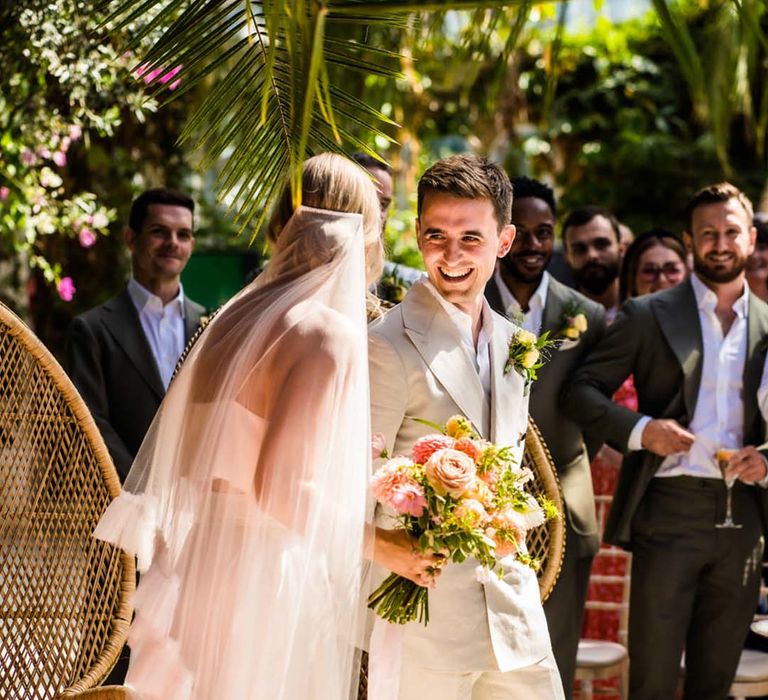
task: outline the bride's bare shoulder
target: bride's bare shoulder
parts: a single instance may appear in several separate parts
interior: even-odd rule
[[[345,315],[320,303],[317,303],[300,308],[291,309],[285,316],[286,332],[283,338],[283,350],[297,355],[314,357],[320,360],[333,361],[346,360],[357,345],[366,343],[366,329],[364,325],[359,328]]]

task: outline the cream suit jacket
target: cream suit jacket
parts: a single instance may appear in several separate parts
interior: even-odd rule
[[[383,433],[390,455],[409,455],[414,440],[433,431],[412,418],[444,423],[451,415],[462,414],[469,418],[480,435],[500,445],[516,445],[520,453],[527,424],[527,397],[522,376],[515,371],[503,374],[509,343],[516,327],[486,306],[485,312],[493,316],[493,333],[490,345],[492,383],[490,403],[486,397],[477,372],[460,338],[458,330],[425,281],[413,285],[405,300],[369,328],[369,353],[373,433]],[[412,622],[405,626],[403,654],[418,658],[424,668],[451,671],[508,671],[537,663],[552,652],[535,573],[509,556],[503,560],[503,578],[492,576],[487,584],[478,583],[476,575],[477,560],[447,565],[435,588],[429,592],[429,625]],[[396,527],[390,515],[379,509],[376,517],[379,527]],[[380,570],[374,580],[376,586],[387,572]]]

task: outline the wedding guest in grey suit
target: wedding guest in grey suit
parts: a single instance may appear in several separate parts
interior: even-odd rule
[[[187,195],[163,188],[144,191],[132,204],[124,237],[131,254],[132,276],[124,290],[106,302],[76,317],[68,327],[65,362],[67,371],[91,411],[108,448],[121,480],[125,477],[169,384],[177,361],[187,342],[198,326],[204,307],[186,298],[179,278],[194,248],[193,218],[195,202]]]
[[[566,507],[566,548],[561,572],[556,585],[544,606],[553,647],[566,697],[572,697],[575,664],[592,559],[598,550],[599,540],[589,460],[599,445],[588,443],[578,425],[562,414],[559,396],[589,351],[603,335],[605,328],[603,307],[554,279],[546,270],[554,250],[556,205],[553,190],[543,183],[524,177],[513,178],[514,198],[511,223],[516,227],[516,236],[508,254],[500,260],[484,293],[492,308],[537,335],[548,331],[551,338],[560,340],[560,346],[551,352],[531,390],[530,414],[542,433],[558,472]]]
[[[694,258],[694,274],[676,287],[627,301],[606,335],[577,372],[566,395],[566,412],[584,427],[626,452],[605,532],[605,540],[633,551],[629,633],[630,700],[672,700],[678,680],[681,652],[686,651],[685,700],[726,700],[756,603],[761,569],[766,460],[754,446],[763,443],[767,434],[756,397],[765,358],[765,338],[768,333],[768,306],[749,291],[743,270],[755,243],[751,202],[733,185],[724,182],[699,191],[687,206],[684,239]],[[630,373],[634,374],[639,412],[612,403],[610,396]],[[732,492],[732,515],[737,527],[727,527],[728,501],[725,479],[736,479]]]

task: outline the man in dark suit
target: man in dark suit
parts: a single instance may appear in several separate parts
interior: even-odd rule
[[[198,326],[204,308],[184,296],[180,276],[190,257],[194,244],[193,225],[194,203],[187,195],[161,188],[146,191],[133,202],[124,236],[132,258],[132,277],[125,290],[103,304],[75,317],[67,332],[66,369],[90,409],[106,443],[121,480],[125,479],[137,451],[166,391],[176,363],[187,341]]]
[[[765,358],[765,338],[768,333],[768,306],[748,291],[743,270],[756,241],[750,201],[728,182],[701,189],[687,206],[685,240],[694,257],[694,275],[679,286],[627,302],[603,339],[579,369],[565,395],[565,409],[572,418],[619,449],[627,451],[605,530],[605,540],[633,551],[629,635],[631,700],[672,700],[678,679],[681,653],[686,652],[685,700],[726,700],[757,600],[761,564],[766,461],[754,446],[765,441],[765,426],[757,405],[756,394]],[[630,373],[634,375],[640,412],[613,404],[610,396]],[[718,458],[720,448],[733,448],[733,455],[722,460],[726,479],[736,479],[732,494],[734,528],[722,527],[727,508],[726,489]]]
[[[563,683],[566,698],[572,697],[576,657],[592,559],[598,550],[599,540],[590,468],[591,453],[600,445],[586,444],[580,427],[564,416],[559,407],[559,398],[563,388],[588,352],[602,336],[605,330],[604,311],[601,306],[557,281],[545,270],[553,254],[555,238],[555,199],[551,188],[535,180],[521,177],[512,180],[515,192],[511,219],[518,232],[509,253],[501,260],[485,292],[491,307],[537,335],[549,331],[551,337],[560,341],[560,346],[552,351],[531,390],[530,414],[541,431],[558,472],[565,500],[566,546],[560,578],[544,606],[554,652]]]

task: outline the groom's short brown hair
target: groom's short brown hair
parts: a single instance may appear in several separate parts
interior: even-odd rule
[[[458,198],[473,199],[487,199],[492,203],[499,229],[510,223],[513,195],[512,185],[506,173],[497,165],[485,159],[471,155],[456,155],[438,161],[425,171],[418,183],[417,216],[421,216],[423,203],[426,195],[431,192],[447,194]]]

